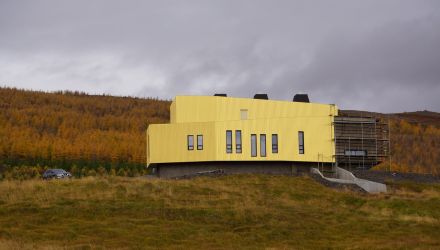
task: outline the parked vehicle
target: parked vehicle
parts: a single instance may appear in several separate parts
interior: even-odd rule
[[[43,179],[47,180],[48,179],[56,179],[71,178],[72,174],[62,169],[49,169],[45,171],[43,175]]]

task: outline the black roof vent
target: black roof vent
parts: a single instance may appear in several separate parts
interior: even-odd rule
[[[306,94],[296,94],[293,99],[294,102],[303,102],[308,103],[310,102],[309,99],[308,95]]]
[[[269,99],[267,94],[255,94],[254,97],[254,99],[259,99],[268,100]]]
[[[227,94],[220,94],[216,93],[215,95],[214,93],[214,96],[227,97]]]

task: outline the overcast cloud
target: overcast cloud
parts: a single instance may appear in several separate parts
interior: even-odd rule
[[[41,90],[79,90],[91,93],[167,98],[180,94],[212,95],[217,92],[240,97],[252,97],[254,93],[268,93],[271,99],[291,100],[294,94],[300,92],[308,93],[312,101],[338,104],[340,108],[390,112],[425,110],[440,111],[440,1],[406,0],[289,1],[273,0],[268,1],[210,0],[190,1],[112,1],[106,0],[44,1],[0,0],[0,85]]]

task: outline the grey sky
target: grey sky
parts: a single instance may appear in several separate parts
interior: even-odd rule
[[[154,1],[80,1],[0,0],[0,85],[43,90],[80,90],[92,93],[170,98],[179,94],[200,94],[227,93],[231,96],[250,97],[255,93],[268,93],[271,99],[291,99],[296,92],[308,92],[312,101],[337,104],[342,108],[389,112],[424,110],[440,111],[440,1],[406,0],[288,1],[275,0],[267,1],[248,0]]]

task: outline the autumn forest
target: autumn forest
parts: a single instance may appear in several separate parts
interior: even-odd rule
[[[104,175],[138,176],[146,173],[145,132],[148,124],[168,122],[170,101],[149,98],[117,97],[102,95],[89,95],[77,92],[62,92],[48,93],[36,91],[28,91],[5,87],[0,89],[0,178],[29,178],[38,177],[47,168],[63,168],[72,172],[75,176]],[[398,171],[440,174],[440,114],[431,112],[391,114],[391,149],[392,155],[391,170]],[[389,169],[390,163],[384,163],[377,168]]]
[[[6,88],[0,88],[0,161],[2,172],[10,172],[11,168],[25,168],[35,175],[43,168],[48,167],[53,168],[58,167],[73,171],[75,175],[99,174],[99,172],[114,172],[121,175],[135,175],[142,174],[145,169],[145,131],[148,124],[167,122],[169,115],[169,102],[159,100],[122,97],[100,96],[93,96],[75,92],[67,92],[47,93]],[[30,171],[28,166],[37,167],[36,171]]]

